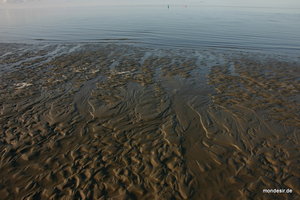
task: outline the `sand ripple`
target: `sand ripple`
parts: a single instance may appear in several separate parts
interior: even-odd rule
[[[218,51],[151,49],[120,45],[12,45],[1,45],[0,66],[0,124],[1,128],[0,143],[1,158],[0,163],[0,196],[4,199],[298,199],[300,194],[300,155],[299,137],[300,117],[299,61],[245,53],[235,54]],[[262,189],[274,189],[289,188],[293,190],[293,194],[265,194]]]

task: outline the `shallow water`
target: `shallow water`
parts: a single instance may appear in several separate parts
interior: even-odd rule
[[[270,51],[281,52],[286,51],[297,54],[300,49],[300,5],[290,0],[283,3],[257,4],[253,3],[244,4],[225,1],[221,3],[214,1],[209,2],[177,1],[167,1],[156,3],[139,3],[135,1],[129,4],[124,1],[120,4],[95,2],[86,4],[74,3],[67,3],[62,5],[34,3],[30,4],[0,4],[0,42],[60,42],[104,42],[133,43],[145,46],[162,46],[186,48],[197,47],[211,47]]]

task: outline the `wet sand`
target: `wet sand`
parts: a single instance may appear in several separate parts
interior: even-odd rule
[[[186,50],[154,49],[120,45],[65,44],[36,45],[0,44],[0,124],[1,128],[0,143],[0,197],[4,199],[261,199],[300,199],[300,58],[253,53],[210,50]],[[277,194],[263,193],[263,189],[293,189],[292,194]]]

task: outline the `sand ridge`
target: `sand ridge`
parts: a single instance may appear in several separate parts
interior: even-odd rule
[[[0,195],[6,199],[268,199],[272,198],[287,199],[295,199],[299,197],[299,66],[299,62],[291,62],[273,58],[254,58],[249,54],[234,55],[220,51],[206,50],[179,50],[143,48],[123,45],[78,44],[54,45],[8,45],[1,47],[0,64],[1,68],[0,119],[1,130]],[[293,188],[293,194],[274,195],[262,193],[263,188]]]

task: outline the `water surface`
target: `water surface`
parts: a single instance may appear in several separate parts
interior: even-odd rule
[[[53,4],[32,3],[16,4],[0,4],[0,42],[28,43],[45,41],[50,42],[109,42],[132,43],[146,45],[162,46],[186,48],[203,47],[211,47],[255,50],[300,52],[300,5],[290,0],[285,3],[252,3],[245,4],[225,1],[221,3],[216,1],[207,2],[179,1],[146,2],[128,1],[105,3],[101,1],[96,1],[84,4],[79,1],[75,3]]]

